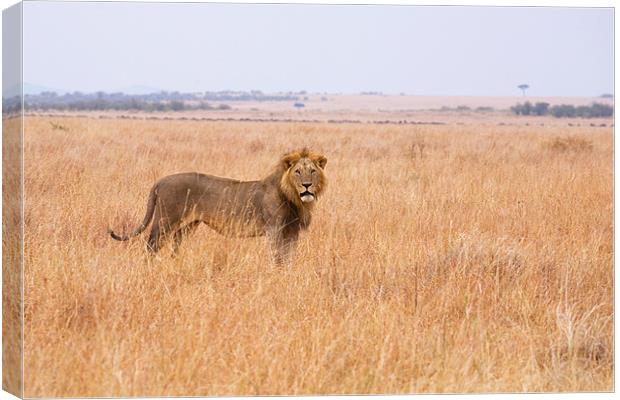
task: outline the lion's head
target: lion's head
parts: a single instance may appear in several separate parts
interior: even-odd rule
[[[300,207],[308,206],[314,202],[320,195],[325,188],[327,183],[324,172],[327,159],[322,155],[312,152],[307,149],[293,152],[284,155],[280,162],[284,172],[281,178],[280,184],[280,188],[287,198]]]

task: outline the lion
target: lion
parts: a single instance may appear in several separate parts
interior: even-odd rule
[[[156,182],[149,194],[146,214],[141,225],[128,235],[119,235],[109,228],[109,233],[114,240],[125,241],[142,234],[152,220],[152,226],[147,243],[147,251],[156,253],[169,236],[174,236],[174,250],[178,249],[182,239],[202,223],[227,237],[250,237],[267,236],[276,265],[288,264],[301,231],[309,227],[314,205],[326,188],[327,182],[324,171],[327,161],[324,156],[304,148],[284,155],[269,175],[258,181],[242,181],[192,172],[169,175]]]

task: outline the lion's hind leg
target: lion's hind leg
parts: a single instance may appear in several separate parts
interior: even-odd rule
[[[193,232],[203,221],[192,221],[186,225],[176,230],[174,234],[174,245],[173,249],[176,253],[183,239]]]
[[[152,253],[158,252],[171,233],[176,231],[179,225],[179,221],[171,222],[169,218],[165,218],[161,217],[159,212],[156,213],[149,236],[147,243],[147,250]],[[177,220],[174,217],[173,220]]]
[[[149,236],[146,247],[148,252],[155,253],[159,250],[162,241],[160,228],[159,225],[154,224],[149,235]]]

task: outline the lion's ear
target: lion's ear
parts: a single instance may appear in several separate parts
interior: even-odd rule
[[[281,160],[281,162],[284,167],[284,168],[288,170],[298,159],[295,154],[288,154],[290,155],[285,155]]]
[[[319,156],[316,161],[318,165],[321,169],[324,169],[325,165],[326,165],[327,161],[326,157],[322,156]]]

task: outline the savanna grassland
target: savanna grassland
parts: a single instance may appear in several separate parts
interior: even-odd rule
[[[24,374],[25,396],[103,396],[333,394],[467,392],[613,391],[613,139],[611,127],[540,124],[501,126],[497,124],[398,125],[121,119],[119,118],[25,117],[25,301]],[[144,251],[144,236],[126,244],[111,240],[105,229],[129,232],[143,220],[149,188],[157,179],[174,172],[195,171],[246,180],[263,178],[286,150],[307,146],[326,155],[329,187],[317,204],[311,228],[301,236],[293,267],[281,269],[272,266],[264,239],[225,239],[202,225],[174,256],[168,248],[152,259]]]

